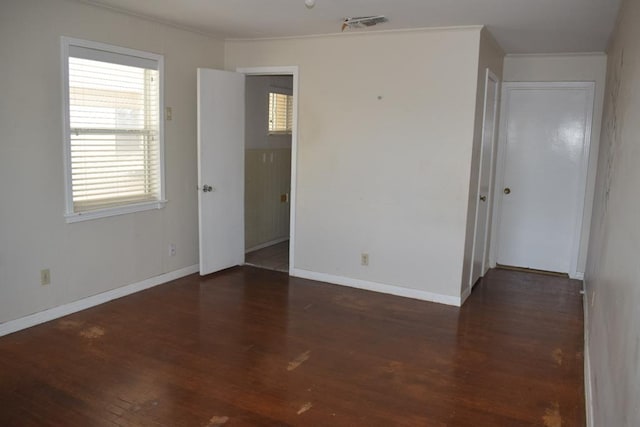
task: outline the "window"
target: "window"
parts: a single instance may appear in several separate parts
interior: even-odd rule
[[[97,43],[67,38],[62,38],[64,91],[66,175],[66,219],[70,222],[162,207],[164,203],[163,174],[163,151],[162,86],[163,58],[159,55]]]
[[[292,130],[293,98],[292,96],[280,93],[270,92],[269,95],[269,134],[291,134]]]

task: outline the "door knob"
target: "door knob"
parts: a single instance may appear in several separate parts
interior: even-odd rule
[[[507,195],[511,193],[511,191],[509,187],[505,187],[507,188],[504,188],[503,193]]]
[[[202,190],[204,192],[212,192],[216,190],[211,186],[207,185],[203,185]]]
[[[483,195],[478,198],[483,202],[485,202],[487,199],[487,197]]]

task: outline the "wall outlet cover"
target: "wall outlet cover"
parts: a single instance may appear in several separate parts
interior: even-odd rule
[[[44,285],[48,285],[51,283],[50,270],[48,269],[44,269],[40,271],[41,275],[41,285],[46,286]]]

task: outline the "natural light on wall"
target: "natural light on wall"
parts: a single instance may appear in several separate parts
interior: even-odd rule
[[[139,67],[135,57],[131,61],[124,55],[83,48],[74,49],[71,45],[68,60],[68,159],[67,172],[70,176],[72,211],[66,213],[73,215],[162,200],[161,124],[160,113],[160,82],[158,66],[152,61],[142,61]],[[104,57],[104,61],[95,59]]]
[[[280,93],[270,92],[269,95],[269,134],[291,134],[292,130],[292,118],[293,98],[292,96]]]

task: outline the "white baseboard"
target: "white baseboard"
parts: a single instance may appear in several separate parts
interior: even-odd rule
[[[574,272],[576,273],[572,274],[569,275],[571,279],[582,280],[584,280],[584,273],[582,272]]]
[[[245,253],[247,253],[261,249],[289,240],[291,238],[288,236],[280,238],[274,240],[257,245],[247,249],[245,249]]]
[[[198,265],[191,266],[146,279],[142,281],[121,287],[66,304],[13,320],[0,324],[0,336],[2,336],[24,329],[49,321],[80,311],[147,289],[200,271]]]
[[[339,276],[293,268],[290,273],[292,276],[355,288],[421,300],[460,307],[462,298],[402,287]]]
[[[593,410],[593,400],[592,377],[589,348],[589,301],[586,283],[583,283],[583,287],[584,291],[583,296],[584,335],[584,372],[585,400],[586,422],[586,427],[594,427]]]

